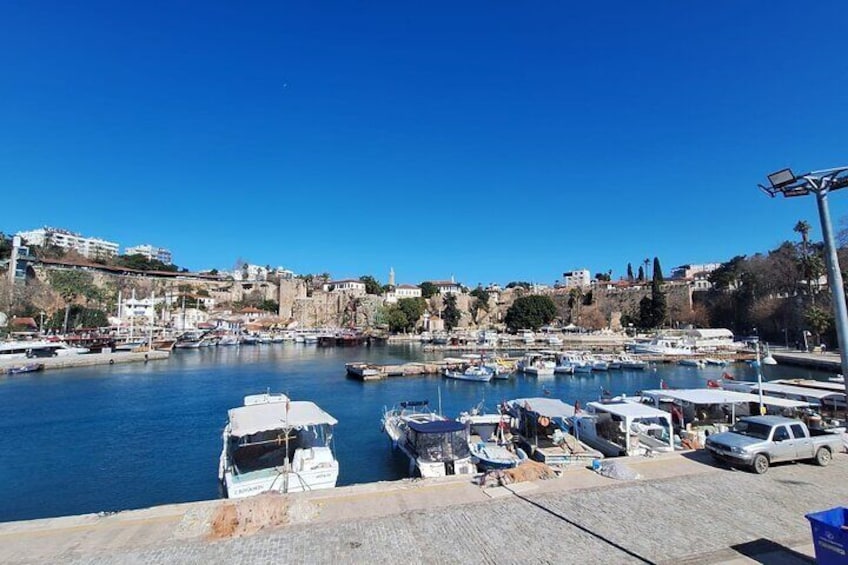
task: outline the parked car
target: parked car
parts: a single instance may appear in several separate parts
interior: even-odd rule
[[[812,460],[820,466],[827,466],[842,446],[842,439],[839,435],[821,430],[809,429],[803,421],[776,416],[753,416],[739,419],[731,431],[710,435],[706,441],[706,447],[713,457],[733,465],[748,467],[758,474],[766,473],[771,463],[800,460]]]

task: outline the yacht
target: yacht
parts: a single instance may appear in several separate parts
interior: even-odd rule
[[[243,406],[228,411],[229,420],[223,432],[223,447],[219,462],[219,478],[228,498],[239,498],[266,492],[289,493],[334,488],[338,477],[339,465],[332,448],[333,428],[338,421],[314,403],[306,401],[291,401],[286,395],[266,393],[245,396]]]
[[[87,348],[81,347],[72,347],[66,343],[57,341],[37,340],[30,341],[22,340],[12,341],[0,342],[0,360],[11,360],[24,359],[36,357],[56,357],[77,355],[87,353],[91,350]]]
[[[691,355],[695,353],[695,348],[689,341],[682,337],[671,337],[658,335],[649,342],[645,343],[636,343],[631,345],[631,352],[639,354],[666,355]]]
[[[409,401],[400,403],[399,407],[385,411],[382,420],[382,428],[392,441],[392,445],[400,450],[409,460],[409,474],[419,473],[422,478],[442,477],[452,475],[472,474],[476,472],[468,444],[468,431],[463,423],[447,419],[428,409],[429,401]]]

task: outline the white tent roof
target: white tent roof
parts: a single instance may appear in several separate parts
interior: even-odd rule
[[[564,403],[562,400],[540,397],[534,398],[523,398],[510,401],[510,404],[521,407],[530,409],[529,410],[548,417],[555,417],[568,418],[574,415],[574,406]]]
[[[591,402],[586,405],[598,412],[606,412],[628,419],[653,418],[658,418],[669,419],[670,415],[668,412],[643,404],[629,402],[615,403],[609,403]]]
[[[761,385],[764,392],[771,392],[779,394],[809,398],[820,400],[824,399],[841,398],[845,398],[845,393],[833,391],[794,386],[768,382]],[[751,389],[754,394],[757,390],[757,385],[754,383]]]
[[[689,402],[695,404],[735,404],[751,402],[760,402],[757,394],[720,389],[682,389],[678,390],[666,389],[642,391],[642,395],[652,397],[667,398]],[[763,404],[785,408],[800,408],[807,407],[810,403],[774,397],[763,396]]]
[[[727,338],[733,339],[734,335],[731,330],[720,328],[701,328],[697,329],[693,329],[686,332],[688,336],[704,339]]]
[[[327,424],[336,425],[338,421],[313,403],[308,401],[293,401],[288,403],[282,402],[277,402],[239,407],[229,410],[229,422],[232,435],[242,437],[264,431],[276,430],[291,427]]]

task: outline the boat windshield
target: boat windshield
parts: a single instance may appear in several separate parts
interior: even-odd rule
[[[287,462],[291,463],[295,450],[329,446],[332,438],[332,426],[304,426],[287,430],[283,429],[267,430],[239,438],[232,438],[237,441],[230,443],[230,452],[238,473],[244,473],[267,468],[284,466]]]
[[[468,457],[470,453],[465,429],[457,431],[438,433],[416,433],[414,443],[415,449],[420,459],[429,462],[439,462],[452,461]]]
[[[765,424],[750,421],[740,420],[735,425],[733,428],[733,432],[743,435],[759,439],[767,439],[771,431],[771,427]]]

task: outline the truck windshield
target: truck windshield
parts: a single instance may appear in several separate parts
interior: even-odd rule
[[[771,429],[771,427],[767,425],[755,422],[741,420],[736,423],[733,429],[734,432],[743,435],[760,439],[768,439]]]

